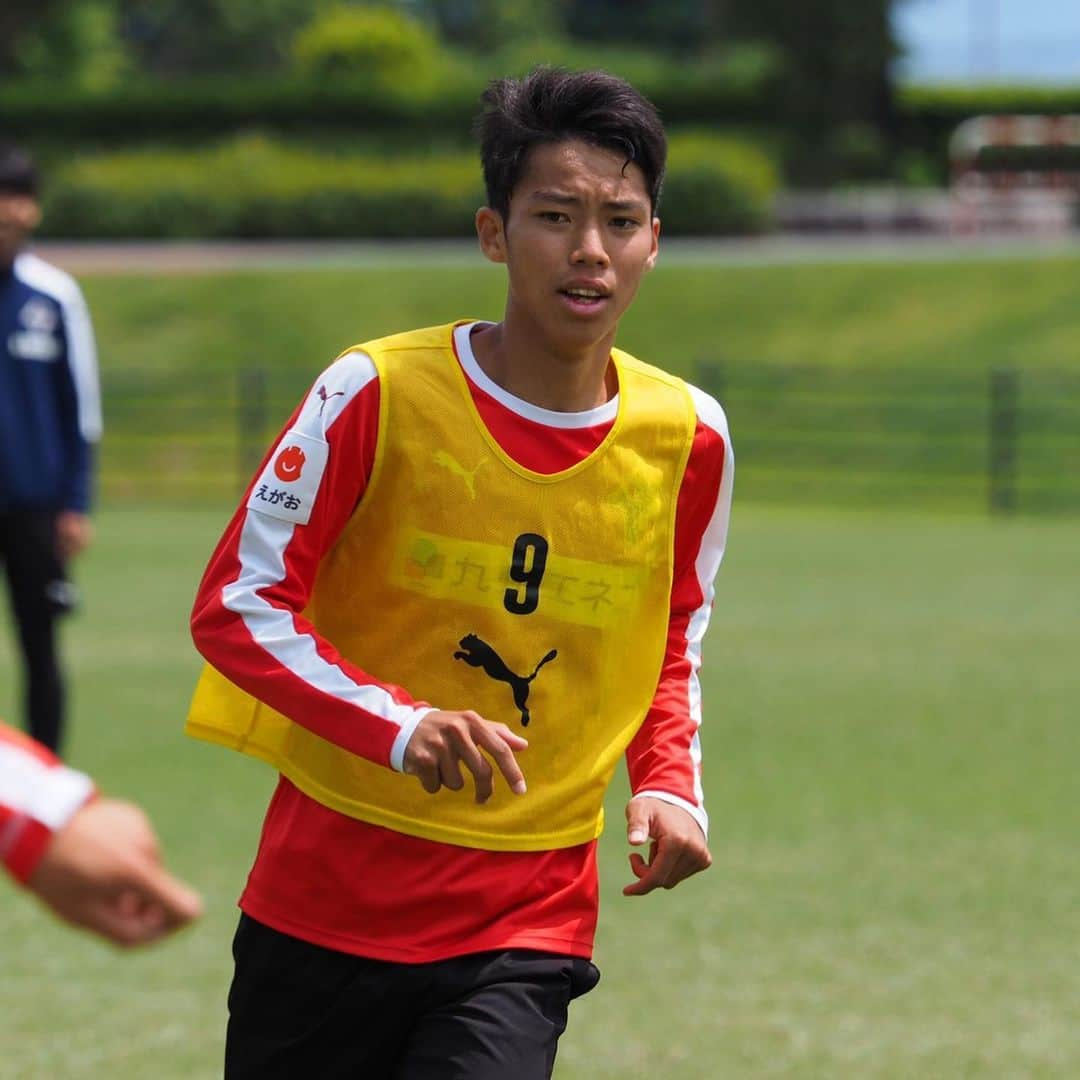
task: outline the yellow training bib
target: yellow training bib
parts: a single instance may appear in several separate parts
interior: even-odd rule
[[[320,568],[307,614],[319,632],[365,671],[443,709],[471,709],[524,735],[531,745],[517,756],[529,785],[526,796],[513,796],[498,776],[493,799],[477,807],[470,789],[428,795],[416,781],[342,750],[243,693],[211,668],[205,670],[188,717],[188,733],[267,759],[310,796],[342,813],[408,834],[485,850],[541,850],[576,845],[598,836],[603,825],[602,797],[619,759],[642,722],[655,693],[667,640],[676,499],[696,427],[692,400],[683,382],[615,350],[619,395],[617,419],[601,446],[570,469],[553,475],[536,474],[511,460],[483,425],[452,347],[453,325],[405,333],[356,347],[371,357],[380,375],[380,418],[375,464],[362,502]]]

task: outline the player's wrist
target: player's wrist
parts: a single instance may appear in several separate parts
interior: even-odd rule
[[[17,882],[26,885],[39,865],[55,835],[69,824],[73,817],[97,796],[96,788],[89,776],[60,764],[39,771],[35,782],[27,793],[21,810],[5,827],[0,848],[0,861]]]
[[[419,725],[429,714],[440,711],[430,706],[424,706],[412,710],[412,714],[404,719],[392,745],[389,760],[390,768],[398,772],[405,772],[407,749]]]
[[[55,832],[42,823],[24,815],[6,824],[5,831],[7,835],[7,843],[0,854],[0,858],[6,870],[17,883],[25,887],[43,859]]]
[[[706,841],[708,840],[709,819],[706,811],[703,806],[694,803],[682,796],[661,790],[655,789],[644,789],[633,794],[630,801],[648,798],[652,798],[683,810],[697,823]]]

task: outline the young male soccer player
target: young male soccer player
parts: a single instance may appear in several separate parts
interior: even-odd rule
[[[569,1001],[599,979],[590,961],[597,911],[596,846],[605,787],[624,752],[634,794],[627,808],[629,844],[652,842],[647,859],[634,852],[628,896],[672,887],[710,864],[700,781],[698,664],[729,516],[733,464],[723,412],[708,395],[613,348],[616,326],[657,255],[657,205],[667,147],[656,111],[631,86],[607,74],[543,70],[490,85],[479,122],[488,201],[475,218],[482,252],[509,272],[502,323],[465,321],[369,342],[345,353],[318,378],[280,436],[211,559],[192,613],[194,640],[209,662],[196,693],[188,730],[273,762],[281,774],[241,906],[226,1053],[228,1077],[540,1078],[550,1076]]]

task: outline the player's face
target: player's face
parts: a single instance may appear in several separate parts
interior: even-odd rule
[[[541,331],[552,343],[572,350],[611,341],[618,321],[635,297],[642,275],[654,265],[658,249],[659,220],[653,217],[644,172],[620,153],[575,139],[536,147],[530,152],[523,175],[512,193],[507,219],[487,207],[479,212],[477,222],[482,249],[493,261],[506,263],[510,280],[506,316],[519,318]]]
[[[30,234],[40,221],[40,209],[37,200],[31,196],[23,194],[0,193],[0,266],[8,266],[22,248]]]

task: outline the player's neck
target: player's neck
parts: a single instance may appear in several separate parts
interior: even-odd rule
[[[614,333],[604,340],[573,351],[556,348],[537,327],[526,326],[508,310],[503,322],[478,329],[472,336],[473,353],[478,364],[488,377],[510,394],[541,408],[561,412],[583,412],[597,407],[611,398],[618,389],[614,370],[609,371],[610,354]]]

